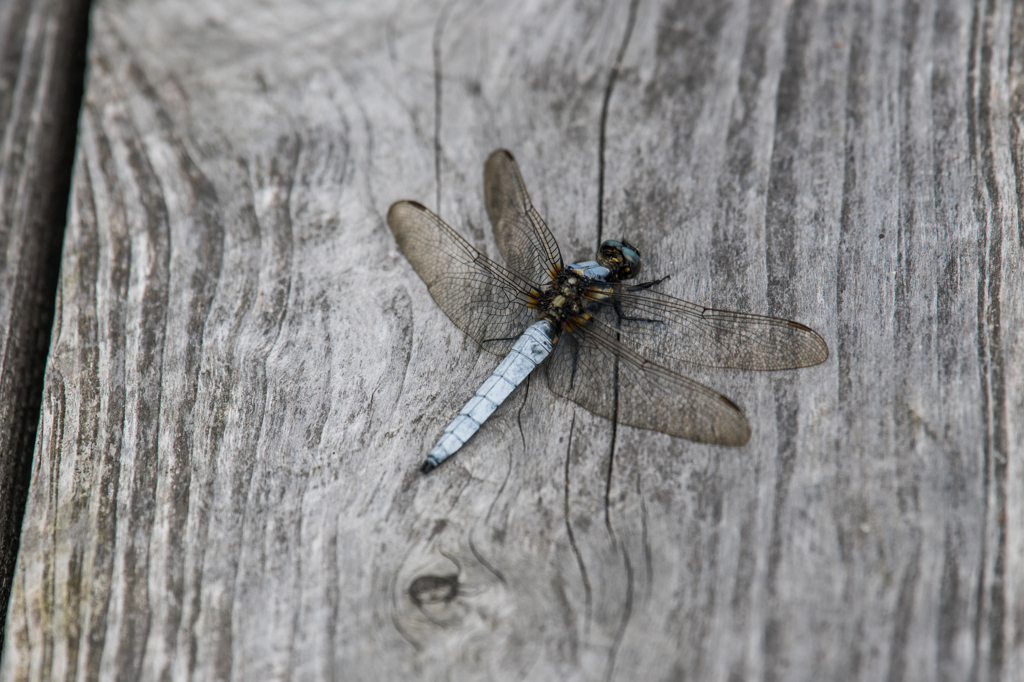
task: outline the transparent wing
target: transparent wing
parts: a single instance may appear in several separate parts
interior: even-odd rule
[[[700,366],[754,370],[781,370],[816,365],[828,358],[828,346],[818,334],[804,325],[786,319],[707,308],[650,289],[630,291],[630,287],[623,285],[598,317],[611,325],[618,316],[613,306],[616,302],[625,318],[641,318],[637,320],[623,319],[619,330],[623,344],[640,355],[671,366],[679,362]]]
[[[528,307],[530,293],[537,288],[533,283],[499,265],[479,252],[454,230],[436,215],[417,202],[400,201],[393,204],[388,211],[387,222],[402,252],[425,283],[435,302],[455,324],[489,351],[500,356],[506,355],[516,339],[534,320],[534,311]]]
[[[553,271],[562,267],[563,263],[557,243],[546,224],[532,204],[515,159],[507,150],[500,149],[491,153],[485,164],[484,173],[485,203],[492,225],[498,247],[507,266],[513,271],[535,282],[547,282],[552,276]]]
[[[724,445],[743,445],[749,440],[750,430],[746,418],[735,404],[704,385],[645,359],[618,341],[615,330],[599,320],[592,320],[585,328],[574,332],[566,332],[556,346],[547,368],[548,384],[552,391],[573,401],[595,414],[630,425],[696,441]]]

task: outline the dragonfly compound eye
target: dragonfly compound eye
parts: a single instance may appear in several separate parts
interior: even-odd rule
[[[639,250],[624,240],[623,241],[622,252],[625,260],[627,273],[626,279],[637,277],[641,269],[641,258]]]
[[[598,262],[614,273],[616,279],[622,280],[635,278],[639,274],[641,267],[640,250],[625,241],[609,240],[603,242],[599,250]]]

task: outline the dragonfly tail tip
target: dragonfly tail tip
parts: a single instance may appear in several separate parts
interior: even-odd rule
[[[422,474],[427,474],[434,470],[438,466],[432,460],[428,458],[423,464],[420,469]]]

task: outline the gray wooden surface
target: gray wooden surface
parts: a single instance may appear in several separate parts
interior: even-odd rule
[[[11,0],[0,3],[0,613],[6,613],[29,481],[51,327],[75,140],[75,127],[82,86],[88,3],[80,0]],[[5,626],[0,618],[0,640]]]
[[[1024,3],[813,1],[540,3],[145,2],[100,0],[92,15],[88,76],[37,451],[0,673],[3,681],[47,679],[1019,680],[1024,669],[1024,284],[1022,272],[1024,172]],[[445,319],[397,249],[383,219],[392,200],[414,197],[435,209],[487,253],[497,256],[482,202],[481,163],[499,145],[515,152],[536,204],[571,259],[591,255],[600,238],[626,236],[644,251],[647,274],[672,274],[667,291],[699,303],[792,317],[821,332],[833,353],[823,366],[782,373],[694,372],[743,407],[754,435],[742,449],[708,446],[609,424],[529,381],[454,459],[426,478],[416,471],[427,449],[496,362]]]

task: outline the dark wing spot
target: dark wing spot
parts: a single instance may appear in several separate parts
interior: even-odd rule
[[[732,401],[725,396],[719,395],[718,398],[729,406],[737,411],[741,412],[740,408]]]

